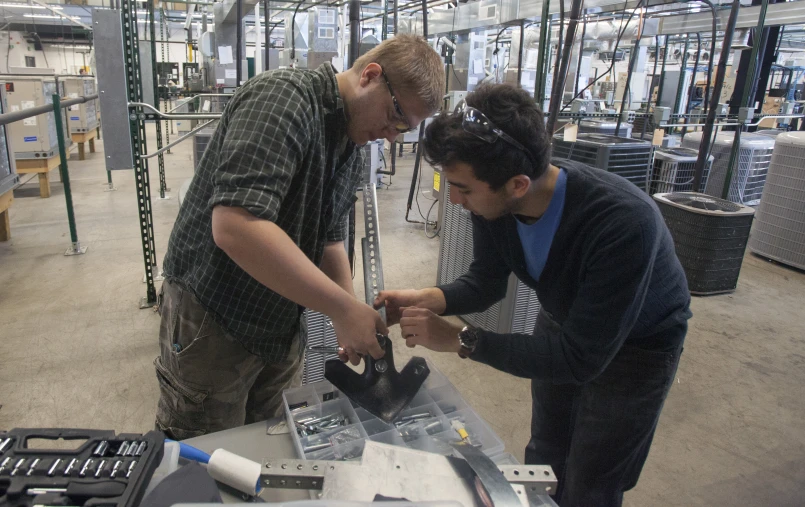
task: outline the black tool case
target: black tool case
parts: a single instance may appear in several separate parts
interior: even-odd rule
[[[165,435],[157,430],[143,434],[123,434],[115,435],[115,431],[71,429],[15,429],[0,433],[0,507],[32,507],[36,505],[96,507],[137,507],[154,471],[162,460]],[[80,447],[69,449],[43,449],[27,445],[31,439],[53,440],[56,448],[58,440],[87,440]]]

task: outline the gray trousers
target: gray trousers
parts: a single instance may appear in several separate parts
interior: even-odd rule
[[[163,284],[158,308],[161,315],[160,335],[160,355],[154,361],[160,388],[160,395],[156,416],[156,428],[175,440],[182,440],[271,418],[282,413],[282,390],[300,385],[303,359],[297,334],[287,359],[278,363],[269,363],[245,350],[241,344],[222,329],[191,293],[166,280]]]

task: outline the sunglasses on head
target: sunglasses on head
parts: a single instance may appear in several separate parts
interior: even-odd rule
[[[532,155],[523,145],[496,126],[479,110],[466,104],[463,100],[455,109],[454,114],[462,114],[462,126],[465,131],[488,143],[495,143],[498,139],[502,139],[525,153],[525,154],[533,164],[534,162]]]

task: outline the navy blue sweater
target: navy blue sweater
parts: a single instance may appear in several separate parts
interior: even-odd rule
[[[536,292],[542,306],[533,335],[492,333],[483,329],[473,359],[518,376],[552,381],[556,383],[582,383],[592,380],[601,373],[624,344],[648,350],[669,351],[682,345],[690,316],[690,297],[684,272],[675,253],[673,240],[656,205],[649,196],[621,177],[576,162],[555,160],[554,164],[567,170],[567,187],[563,215],[539,281],[535,281],[528,273],[515,219],[511,214],[490,222],[473,214],[474,259],[467,273],[451,284],[441,286],[447,302],[446,315],[463,314],[483,311],[505,296],[508,277],[511,272]]]

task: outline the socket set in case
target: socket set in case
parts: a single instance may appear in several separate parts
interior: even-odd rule
[[[465,431],[469,443],[477,446],[491,457],[501,454],[505,448],[502,441],[466,402],[447,378],[429,362],[430,374],[423,386],[406,409],[391,424],[387,423],[354,404],[328,381],[317,382],[283,392],[286,417],[298,456],[310,460],[355,460],[360,458],[366,441],[371,440],[446,455],[452,454],[451,442],[460,441]]]
[[[145,434],[125,434],[115,435],[115,431],[71,429],[15,429],[0,433],[0,507],[67,506],[133,507],[138,505],[154,471],[161,463],[165,436],[162,432],[152,431]],[[79,447],[71,445],[70,441],[85,440]],[[64,443],[71,448],[62,449]],[[52,448],[43,449],[42,444]]]

